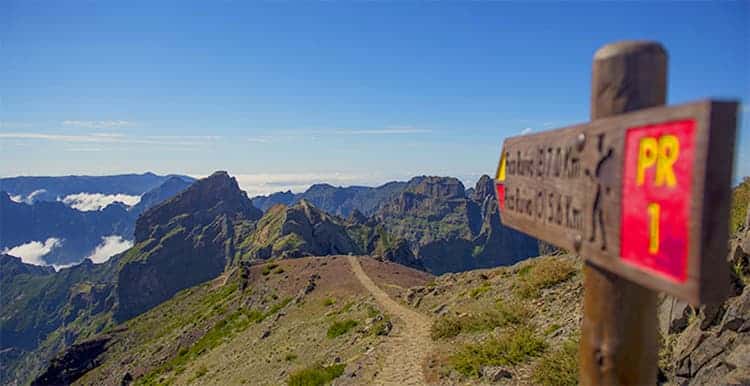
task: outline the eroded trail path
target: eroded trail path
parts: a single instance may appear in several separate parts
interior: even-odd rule
[[[372,383],[378,385],[422,385],[426,384],[422,365],[431,349],[432,344],[429,333],[431,323],[429,318],[398,303],[376,285],[364,271],[361,266],[357,257],[348,256],[353,272],[361,283],[375,298],[385,312],[391,316],[394,327],[384,344],[386,350],[385,363]]]

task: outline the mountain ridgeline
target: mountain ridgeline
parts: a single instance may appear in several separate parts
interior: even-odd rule
[[[349,254],[370,255],[434,273],[452,272],[514,263],[538,253],[537,241],[500,225],[491,180],[485,175],[468,195],[458,179],[437,177],[416,177],[408,182],[388,184],[389,193],[373,193],[357,188],[360,193],[329,196],[347,198],[342,201],[328,201],[333,213],[349,212],[347,219],[320,209],[310,201],[302,199],[291,205],[275,204],[264,213],[259,210],[226,172],[217,172],[183,189],[162,185],[163,196],[176,195],[144,211],[135,222],[133,247],[101,264],[85,263],[59,271],[29,266],[12,256],[0,256],[2,268],[0,303],[0,356],[2,380],[24,380],[39,374],[49,360],[63,348],[92,336],[143,313],[171,298],[180,291],[215,278],[227,271],[270,259]],[[360,198],[358,194],[383,199],[376,203]]]

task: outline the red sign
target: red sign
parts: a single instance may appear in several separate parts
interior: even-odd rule
[[[644,270],[658,274],[679,283],[686,282],[687,276],[689,218],[694,155],[694,137],[696,124],[694,120],[681,120],[629,128],[626,134],[622,193],[620,253],[623,261]]]

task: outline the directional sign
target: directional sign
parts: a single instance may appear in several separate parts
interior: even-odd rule
[[[728,272],[726,261],[728,230],[728,214],[737,108],[738,103],[708,101],[676,106],[647,109],[556,130],[505,139],[495,181],[499,209],[503,224],[579,254],[595,265],[647,287],[663,291],[696,304],[717,301],[724,295]]]

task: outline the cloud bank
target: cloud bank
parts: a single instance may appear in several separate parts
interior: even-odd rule
[[[375,174],[339,173],[333,172],[331,173],[278,173],[240,174],[234,175],[241,189],[245,191],[249,197],[290,190],[296,193],[302,192],[309,188],[312,184],[327,183],[337,186],[339,185],[343,186],[360,185],[372,186],[379,185],[392,179],[385,176]]]
[[[75,209],[83,211],[96,211],[105,208],[106,206],[115,202],[120,202],[131,207],[140,201],[140,196],[136,196],[123,194],[115,194],[87,193],[82,192],[65,196],[60,201]]]
[[[41,266],[50,265],[41,258],[50,252],[55,248],[60,246],[62,243],[60,239],[56,238],[49,238],[42,243],[41,241],[32,241],[9,249],[5,248],[2,252],[13,256],[20,257],[24,263]]]
[[[102,241],[87,258],[98,264],[103,263],[109,260],[109,258],[122,252],[133,246],[133,242],[129,240],[125,240],[121,236],[115,235],[102,237]]]
[[[33,204],[33,203],[35,199],[38,195],[48,192],[44,189],[38,189],[29,194],[26,198],[21,195],[14,195],[10,196],[10,199],[16,202],[20,203]]]

